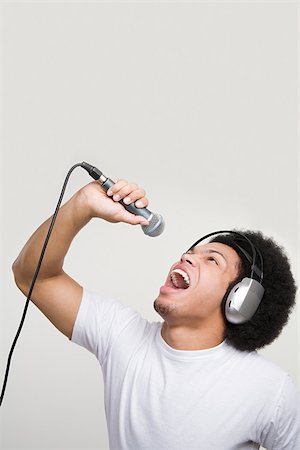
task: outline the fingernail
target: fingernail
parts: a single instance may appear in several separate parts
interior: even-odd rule
[[[149,225],[149,222],[147,221],[143,221],[142,220],[141,225]]]
[[[110,196],[112,195],[112,191],[110,189],[107,191],[107,195]]]
[[[125,204],[130,204],[131,202],[131,198],[129,197],[125,197],[123,201]]]
[[[113,196],[113,198],[115,201],[119,201],[120,199],[120,195],[116,194]]]
[[[143,206],[143,203],[139,200],[136,202],[135,203],[136,207],[138,207],[138,208]]]

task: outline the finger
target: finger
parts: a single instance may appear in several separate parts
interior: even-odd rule
[[[125,210],[124,209],[124,214],[122,218],[122,221],[133,225],[149,225],[149,221],[148,220],[141,216],[137,216],[128,212]]]
[[[143,217],[141,216],[134,216],[138,219],[135,219],[138,221],[137,224],[144,225],[149,225],[149,221]]]
[[[143,197],[141,198],[135,202],[135,206],[138,208],[140,208],[147,207],[149,202],[148,201],[147,197]]]
[[[136,184],[132,183],[131,184],[127,184],[119,188],[113,195],[113,200],[117,201],[122,200],[126,197],[129,196],[130,198],[131,193],[138,189],[138,187]]]
[[[117,180],[114,185],[110,187],[107,191],[107,195],[109,196],[113,196],[114,195],[121,189],[129,183],[126,180],[122,179],[118,180]]]
[[[148,204],[148,201],[145,195],[146,194],[144,190],[145,189],[138,188],[140,189],[137,189],[128,194],[123,200],[125,204],[129,204],[132,203],[137,202],[142,199],[143,199],[140,205],[145,206]]]

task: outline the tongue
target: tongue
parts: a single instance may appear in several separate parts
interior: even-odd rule
[[[175,275],[177,284],[178,285],[178,289],[186,289],[188,286],[181,275],[176,273]]]

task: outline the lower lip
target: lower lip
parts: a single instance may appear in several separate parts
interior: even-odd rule
[[[160,294],[167,294],[174,293],[178,293],[184,291],[181,289],[179,289],[164,285],[160,289]]]

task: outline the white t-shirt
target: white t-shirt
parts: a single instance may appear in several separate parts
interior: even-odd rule
[[[255,352],[241,352],[224,342],[209,350],[183,351],[173,349],[161,338],[161,322],[150,323],[133,310],[112,299],[104,299],[85,290],[72,335],[72,341],[86,348],[95,354],[102,368],[105,388],[105,404],[110,446],[112,450],[233,450],[258,449],[260,444],[269,450],[300,450],[300,404],[298,394],[289,376],[275,364]]]

